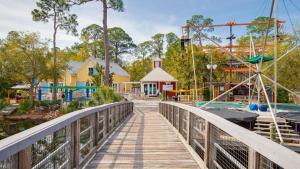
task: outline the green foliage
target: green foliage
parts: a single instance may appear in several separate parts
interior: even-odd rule
[[[79,51],[78,50],[78,55],[79,55],[85,54],[86,56],[85,57],[90,55],[96,58],[102,58],[103,60],[104,53],[102,49],[103,49],[103,28],[100,26],[96,24],[92,24],[82,29],[81,34],[81,38],[83,42]]]
[[[153,36],[152,37],[152,41],[153,55],[159,58],[162,58],[163,54],[164,40],[165,35],[160,33],[158,33]]]
[[[122,63],[122,59],[121,57],[122,55],[131,53],[132,51],[136,46],[133,42],[132,38],[121,28],[119,27],[114,27],[109,29],[108,28],[110,47],[110,55],[114,58],[114,62],[117,63],[121,64]]]
[[[94,94],[95,101],[100,105],[103,104],[115,102],[118,102],[122,100],[122,97],[114,92],[114,91],[111,87],[105,86],[101,86],[103,87],[98,88],[96,92]]]
[[[277,101],[280,103],[289,103],[290,102],[289,99],[289,94],[286,90],[280,89],[278,90]]]
[[[193,32],[193,39],[195,39],[195,41],[198,41],[200,46],[202,46],[204,41],[206,41],[206,39],[202,36],[204,35],[209,37],[217,41],[221,42],[220,38],[208,35],[209,32],[213,32],[214,30],[214,28],[212,27],[209,27],[205,28],[200,28],[202,29],[196,28],[191,28],[190,30],[186,30],[185,34],[187,35],[185,36],[189,36],[190,33]],[[202,15],[193,15],[187,22],[187,24],[194,26],[204,26],[213,24],[214,19],[207,17],[207,18]]]
[[[168,47],[173,44],[179,41],[179,40],[178,36],[174,33],[172,32],[170,32],[166,34],[166,38],[167,46]]]
[[[0,60],[5,61],[1,63],[1,67],[7,74],[8,79],[8,83],[12,78],[16,81],[22,81],[22,82],[30,85],[30,91],[29,89],[31,103],[33,103],[34,94],[35,80],[42,81],[47,75],[48,71],[47,62],[49,61],[47,57],[47,52],[48,50],[46,42],[42,42],[38,33],[28,33],[11,31],[3,41],[3,43],[1,46],[0,56]]]
[[[62,103],[61,102],[61,100],[45,100],[43,101],[42,101],[38,104],[41,106],[48,107],[54,105]]]
[[[70,108],[74,110],[75,110],[79,109],[81,105],[79,101],[74,101],[70,102],[71,103],[67,106]]]
[[[95,72],[92,76],[93,85],[94,83],[95,85],[96,86],[101,86],[103,83],[103,74],[104,68],[100,65],[97,63],[96,65]]]
[[[147,58],[143,60],[137,60],[131,63],[126,69],[127,71],[130,75],[131,81],[139,81],[148,73],[152,70],[152,62],[151,58]]]
[[[57,86],[58,80],[60,78],[61,74],[61,69],[56,65],[61,62],[59,62],[57,54],[56,39],[57,34],[58,30],[64,30],[68,33],[70,33],[74,35],[77,35],[77,30],[76,28],[78,24],[77,20],[77,16],[74,14],[69,14],[70,9],[71,5],[69,0],[38,0],[36,3],[37,8],[33,10],[32,11],[31,13],[34,21],[47,23],[50,20],[52,20],[53,24],[53,63],[52,67],[50,71],[52,75],[54,86]],[[57,91],[55,88],[53,94],[53,99],[56,100],[57,98],[57,94],[56,96]]]
[[[6,106],[7,104],[8,103],[4,100],[6,99],[0,99],[0,110]]]
[[[90,107],[97,106],[97,103],[93,100],[92,100],[88,102],[88,106]]]
[[[83,104],[78,101],[73,101],[69,103],[67,107],[62,109],[62,113],[66,114],[80,109],[83,105]]]
[[[20,104],[18,109],[18,113],[23,114],[24,113],[28,113],[30,110],[31,106],[31,102],[28,100],[24,100],[24,102]]]
[[[252,33],[252,34],[260,36],[264,36],[268,27],[268,25],[266,24],[261,24],[259,25],[248,25],[247,28],[248,33]],[[256,18],[251,22],[269,22],[274,21],[274,18],[269,19],[271,18],[268,17],[260,16]],[[274,24],[270,24],[269,27],[269,31],[270,33],[273,29],[274,31]]]
[[[203,95],[204,101],[209,101],[210,99],[210,92],[209,88],[204,88]]]
[[[55,31],[58,29],[65,30],[72,33],[72,34],[77,35],[77,31],[76,28],[78,24],[77,21],[77,17],[75,14],[71,14],[67,13],[70,11],[71,4],[69,4],[67,0],[39,0],[36,2],[37,8],[31,11],[32,15],[34,21],[43,22],[49,22],[49,19],[53,21]]]

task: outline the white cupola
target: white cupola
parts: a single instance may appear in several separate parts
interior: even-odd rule
[[[156,59],[153,59],[153,69],[158,68],[162,68],[162,59],[158,58],[154,58]]]

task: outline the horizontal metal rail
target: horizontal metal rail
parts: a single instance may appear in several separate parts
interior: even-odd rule
[[[17,169],[21,167],[22,169],[43,168],[82,168],[93,156],[98,148],[100,147],[114,130],[117,127],[133,112],[133,102],[118,102],[84,109],[72,112],[19,133],[4,139],[0,141],[0,168]]]
[[[202,168],[221,168],[225,169],[238,168],[242,169],[246,168],[253,169],[262,169],[266,168],[271,169],[294,169],[300,166],[300,155],[293,151],[283,146],[253,132],[237,125],[225,119],[204,110],[195,107],[173,102],[161,102],[159,105],[159,111],[182,136],[190,146],[193,151],[192,154],[197,155],[197,159],[201,159],[199,163]],[[201,126],[201,130],[199,132],[199,126]],[[170,118],[175,116],[179,118]]]

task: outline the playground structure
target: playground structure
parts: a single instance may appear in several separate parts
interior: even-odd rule
[[[96,86],[49,86],[47,87],[43,86],[39,86],[37,92],[37,100],[40,101],[46,100],[50,100],[51,96],[48,92],[43,92],[46,90],[53,90],[55,89],[59,91],[58,94],[62,100],[63,99],[66,102],[70,102],[74,100],[84,101],[89,100],[92,96],[93,93],[96,92],[96,91],[98,87]]]

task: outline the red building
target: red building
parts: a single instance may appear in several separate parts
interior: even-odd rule
[[[162,60],[160,59],[154,59],[153,62],[153,70],[146,75],[146,76],[141,79],[141,91],[147,96],[157,96],[162,93],[165,92],[166,92],[168,96],[172,96],[176,93],[172,92],[168,92],[168,91],[173,90],[177,90],[177,80],[165,71],[162,68]]]

